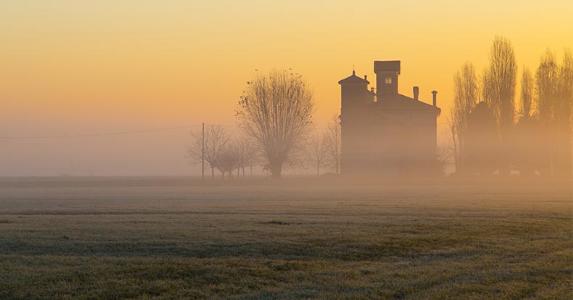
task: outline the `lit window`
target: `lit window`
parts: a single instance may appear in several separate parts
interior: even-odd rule
[[[386,77],[385,80],[385,84],[390,85],[392,84],[392,77]]]

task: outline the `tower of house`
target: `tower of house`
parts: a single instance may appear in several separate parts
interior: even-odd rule
[[[400,74],[400,61],[374,61],[374,71],[376,75],[377,86],[376,87],[377,91],[376,95],[379,102],[389,98],[395,97],[398,93],[398,78]]]
[[[368,88],[369,82],[366,76],[362,79],[353,71],[352,75],[338,82],[341,87],[341,138],[342,143],[341,148],[341,171],[347,173],[352,173],[354,169],[358,167],[354,162],[358,161],[364,156],[361,152],[365,149],[362,136],[365,128],[365,118],[374,103],[374,94]]]
[[[353,71],[352,75],[346,78],[339,81],[341,88],[341,111],[344,116],[344,111],[352,110],[372,101],[372,97],[371,93],[368,89],[369,82],[366,76],[363,78],[356,76],[356,72]]]

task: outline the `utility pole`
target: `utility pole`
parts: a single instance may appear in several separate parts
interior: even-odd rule
[[[204,180],[204,170],[205,152],[205,125],[206,124],[202,123],[202,140],[201,159],[201,179]]]
[[[339,146],[339,141],[338,132],[338,128],[335,133],[336,133],[335,142],[335,148],[336,146],[335,153],[335,170],[337,175],[341,174],[340,173],[340,169],[339,165],[340,161]]]
[[[341,134],[341,116],[339,115],[336,122],[335,127],[335,156],[336,162],[335,160],[336,170],[336,174],[340,176],[340,154],[341,148],[340,150]]]

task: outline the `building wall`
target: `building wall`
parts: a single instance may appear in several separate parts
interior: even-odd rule
[[[361,174],[366,175],[370,174],[387,175],[412,175],[430,172],[435,167],[436,159],[436,137],[437,133],[436,120],[436,115],[433,111],[419,110],[384,110],[375,102],[365,104],[347,105],[342,111],[342,147],[341,170],[343,174]]]

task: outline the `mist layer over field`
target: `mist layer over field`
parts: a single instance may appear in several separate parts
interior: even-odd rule
[[[572,193],[570,184],[506,180],[502,183],[469,184],[454,180],[412,183],[407,186],[398,183],[373,181],[351,184],[335,179],[287,179],[280,183],[262,179],[202,184],[198,180],[185,178],[73,178],[36,179],[1,179],[0,187],[0,298],[172,298],[235,297],[244,298],[381,298],[398,299],[443,298],[474,299],[493,298],[567,298],[571,296],[573,247]]]

